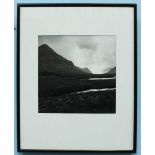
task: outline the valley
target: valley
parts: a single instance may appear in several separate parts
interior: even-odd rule
[[[89,69],[85,68],[83,69],[76,66],[70,61],[57,54],[56,52],[46,45],[42,45],[39,49],[39,65],[38,63],[39,71],[39,77],[38,81],[39,93],[38,91],[39,97],[39,105],[38,112],[41,113],[115,113],[116,111],[116,67],[111,69],[108,74],[92,74]]]

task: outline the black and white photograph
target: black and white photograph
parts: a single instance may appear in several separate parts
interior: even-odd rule
[[[51,35],[39,35],[38,38],[38,89],[39,96],[38,103],[38,112],[41,113],[116,113],[116,47],[116,36],[114,35]]]
[[[29,5],[18,5],[17,28],[18,33],[17,38],[17,64],[18,90],[17,94],[18,100],[17,108],[18,136],[18,152],[33,152],[74,151],[87,152],[91,151],[104,152],[127,152],[131,153],[136,151],[137,105],[137,26],[137,9],[136,5],[118,4],[67,4],[43,4]]]

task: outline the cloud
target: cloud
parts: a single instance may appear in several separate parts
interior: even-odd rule
[[[66,58],[67,59],[72,61],[75,65],[80,67],[83,68],[88,68],[94,73],[99,74],[107,72],[111,68],[115,66],[116,66],[116,37],[114,36],[54,36],[50,35],[48,36],[39,36],[38,38],[38,42],[39,46],[43,44],[47,44],[48,45],[59,54]]]

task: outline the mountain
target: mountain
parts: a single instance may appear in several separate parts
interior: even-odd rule
[[[91,73],[91,71],[87,68],[81,68],[83,71],[87,73]]]
[[[73,64],[73,62],[66,59],[60,55],[58,54],[51,48],[48,45],[44,44],[38,48],[38,54],[39,70],[39,74],[51,74],[63,76],[80,75],[87,74],[89,73],[87,73]]]
[[[108,74],[112,74],[116,73],[116,67],[114,67],[110,69],[111,70],[106,73]]]
[[[87,68],[82,68],[78,67],[80,70],[86,73],[88,73],[92,74],[90,70]]]

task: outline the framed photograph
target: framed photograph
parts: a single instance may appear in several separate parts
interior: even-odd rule
[[[115,152],[136,152],[136,147],[137,91],[137,33],[136,4],[67,4],[19,4],[17,12],[17,74],[18,122],[18,151],[92,151]]]

